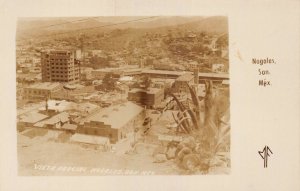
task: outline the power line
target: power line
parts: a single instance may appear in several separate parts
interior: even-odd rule
[[[150,17],[142,18],[138,19],[130,20],[122,22],[108,24],[94,27],[87,28],[74,30],[72,31],[70,31],[58,33],[46,35],[40,35],[30,38],[25,39],[17,40],[17,42],[31,40],[29,39],[34,39],[40,37],[49,37],[53,36],[66,34],[73,33],[81,31],[97,29],[98,28],[102,28],[112,26],[116,26],[118,25],[130,23],[143,20],[159,17],[157,16],[154,16]]]
[[[29,30],[31,31],[34,30],[40,29],[49,28],[62,25],[76,23],[76,22],[80,22],[89,20],[94,19],[99,17],[90,17],[88,18],[82,19],[70,21],[65,22],[56,24],[47,25],[45,26],[35,27],[28,29],[26,30],[28,31],[23,31],[23,33],[30,33]],[[20,41],[31,40],[26,38],[25,39],[17,40]]]
[[[83,19],[68,21],[64,22],[55,24],[47,25],[46,26],[34,27],[26,30],[32,30],[39,29],[48,28],[52,27],[57,26],[68,24],[75,23],[75,22],[79,22],[93,19],[97,18],[99,17],[91,17]]]

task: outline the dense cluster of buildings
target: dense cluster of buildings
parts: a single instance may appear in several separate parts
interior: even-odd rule
[[[66,83],[67,76],[60,78],[52,78],[51,75],[56,75],[59,69],[53,70],[48,66],[50,77],[42,80],[47,82],[39,82],[23,87],[23,92],[21,95],[24,100],[29,100],[33,105],[28,111],[21,107],[18,110],[18,129],[33,128],[51,129],[64,131],[72,134],[71,140],[90,144],[94,142],[106,144],[115,143],[127,137],[137,127],[141,127],[146,115],[146,109],[155,109],[162,108],[167,104],[166,99],[168,93],[180,94],[181,100],[185,106],[191,98],[183,95],[189,95],[189,86],[195,88],[198,96],[205,96],[205,85],[201,81],[208,79],[220,82],[219,84],[228,85],[228,75],[215,73],[211,74],[192,72],[157,70],[142,68],[127,68],[128,71],[135,71],[130,75],[126,74],[126,70],[110,70],[110,72],[118,72],[120,79],[129,76],[128,80],[120,80],[121,85],[129,87],[125,92],[105,92],[97,91],[94,85],[84,85],[75,82],[78,80],[70,80],[71,83]],[[64,65],[68,66],[71,61],[71,67],[74,67],[75,58],[70,51],[56,51],[48,54],[49,58],[42,61],[42,68],[49,63],[50,66]],[[138,79],[145,75],[151,78],[150,86],[146,88],[130,88],[130,85],[134,79]],[[103,79],[103,77],[95,76],[93,79]],[[72,72],[79,71],[71,69]],[[117,96],[119,99],[112,98]],[[33,106],[37,103],[38,107]]]
[[[205,97],[205,80],[211,80],[215,83],[227,87],[229,82],[226,48],[216,48],[216,37],[190,32],[179,34],[146,34],[141,42],[142,46],[138,46],[133,42],[129,43],[128,49],[119,51],[94,49],[76,50],[78,46],[74,43],[68,48],[68,42],[62,40],[56,44],[40,44],[35,46],[23,44],[17,48],[17,94],[18,116],[18,130],[29,128],[50,129],[71,133],[71,141],[93,144],[103,144],[107,145],[116,143],[125,138],[143,124],[146,117],[146,110],[151,109],[157,110],[165,107],[169,100],[169,92],[178,95],[183,104],[188,104],[191,99],[189,95],[189,86],[193,88],[198,96]],[[108,74],[114,88],[107,92],[100,88]],[[150,78],[149,87],[142,86],[141,82],[144,76]],[[162,44],[169,50],[172,54],[162,51]],[[219,62],[212,61],[212,57],[219,57]],[[200,41],[204,46],[198,46]],[[105,34],[102,38],[108,38]]]
[[[142,124],[145,117],[145,109],[142,107],[132,102],[125,102],[102,109],[97,105],[89,103],[78,103],[63,101],[49,100],[44,103],[46,104],[36,108],[30,108],[30,111],[20,112],[18,115],[18,129],[34,128],[58,130],[70,132],[76,137],[80,134],[87,136],[98,136],[108,138],[110,143],[115,143],[120,140],[125,138],[130,133],[134,131],[134,127]]]

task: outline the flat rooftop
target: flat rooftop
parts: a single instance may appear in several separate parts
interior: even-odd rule
[[[132,71],[139,70],[141,69],[137,66],[139,65],[126,65],[128,66],[118,67],[102,68],[94,70],[92,71],[106,72],[121,71],[127,71],[134,70]]]
[[[62,123],[69,121],[69,114],[65,112],[62,112],[49,118],[45,120],[38,122],[34,124],[34,127],[45,127],[43,126],[47,124],[51,125],[54,125],[59,122],[64,122]]]
[[[118,129],[124,126],[125,125],[132,119],[142,112],[144,109],[140,106],[128,101],[128,102],[116,105],[111,106],[107,108],[104,108],[94,115],[90,116],[86,121],[88,122],[93,121],[102,122],[107,125],[111,125],[111,128]]]
[[[34,84],[26,88],[34,89],[45,90],[52,90],[60,86],[61,86],[61,84],[57,82],[52,82],[54,83],[50,82],[44,82],[42,83]]]
[[[179,76],[184,74],[186,73],[190,73],[192,72],[178,71],[160,70],[155,70],[149,69],[145,69],[141,71],[143,72],[141,73],[148,74],[154,74],[169,75],[175,75]]]
[[[48,117],[49,116],[36,112],[38,111],[33,111],[28,113],[27,113],[20,116],[20,120],[18,121],[22,122],[31,123],[35,123],[44,119]]]
[[[154,94],[160,91],[163,91],[161,89],[157,88],[152,88],[144,89],[138,88],[134,88],[129,91],[130,92],[135,93],[140,92],[144,92],[150,94]]]
[[[198,76],[201,77],[205,77],[216,78],[220,78],[229,79],[229,74],[227,73],[199,73]]]
[[[106,68],[94,70],[92,71],[105,72],[120,72],[124,71],[125,73],[128,72],[141,72],[141,74],[150,74],[165,75],[176,76],[180,77],[184,75],[189,76],[193,76],[193,72],[185,71],[181,71],[163,70],[147,69],[135,68],[122,67],[118,68]],[[198,73],[198,76],[204,78],[218,78],[229,79],[229,74],[227,73]],[[182,77],[185,78],[187,77]]]
[[[176,81],[188,81],[186,82],[193,80],[194,77],[193,74],[189,73],[182,75],[177,78]]]

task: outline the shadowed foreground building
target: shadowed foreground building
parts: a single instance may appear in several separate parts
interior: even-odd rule
[[[128,99],[129,101],[133,101],[137,103],[148,107],[149,108],[153,108],[159,105],[160,105],[164,98],[164,89],[154,88],[148,88],[147,90],[136,88],[134,88],[128,92]]]

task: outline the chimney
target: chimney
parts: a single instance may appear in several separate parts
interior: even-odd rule
[[[198,76],[199,72],[198,69],[195,69],[194,72],[194,81],[195,85],[198,85],[199,83],[199,74]]]
[[[46,98],[45,109],[46,112],[48,112],[48,98]]]

